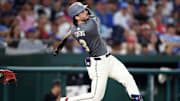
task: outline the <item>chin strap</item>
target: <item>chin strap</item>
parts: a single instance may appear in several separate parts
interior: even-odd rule
[[[134,101],[143,101],[143,100],[142,96],[138,95],[131,95],[131,99]]]

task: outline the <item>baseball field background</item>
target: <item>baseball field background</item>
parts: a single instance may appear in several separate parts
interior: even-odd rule
[[[35,54],[33,55],[23,55],[13,56],[1,55],[0,58],[2,68],[7,68],[16,72],[18,82],[17,83],[17,87],[13,84],[0,85],[0,101],[42,101],[45,94],[50,90],[52,82],[56,79],[60,79],[62,83],[62,91],[63,89],[62,96],[67,95],[67,90],[65,90],[67,86],[73,86],[71,85],[77,86],[88,85],[91,83],[87,75],[85,67],[83,60],[88,54],[79,55],[75,54],[62,54],[57,57],[52,56],[52,54]],[[176,56],[135,56],[131,55],[127,56],[120,56],[116,55],[116,57],[122,61],[127,65],[129,70],[133,75],[140,89],[141,93],[146,101],[179,101],[179,93],[180,95],[179,88],[180,90],[179,76],[180,74],[178,68],[178,64],[180,57]],[[103,101],[130,101],[126,92],[126,91],[122,85],[111,79],[109,79],[105,96]],[[72,75],[76,75],[82,73],[86,76],[82,79],[90,82],[85,82],[80,83],[78,79],[74,80],[74,84],[70,83]],[[159,74],[166,74],[166,79],[164,83],[160,83],[158,79]],[[165,70],[167,71],[160,70],[160,66],[168,67],[172,66],[171,70]]]
[[[15,83],[4,84],[0,84],[0,101],[43,101],[44,96],[50,91],[54,80],[61,80],[62,91],[61,96],[75,96],[80,94],[89,92],[91,80],[89,79],[87,71],[85,67],[84,59],[89,56],[77,41],[70,37],[65,44],[59,55],[55,57],[53,53],[57,45],[62,42],[70,29],[72,24],[76,23],[68,14],[68,9],[71,4],[75,2],[80,2],[88,6],[87,7],[92,10],[97,17],[99,23],[98,30],[109,52],[119,59],[128,69],[133,76],[145,101],[180,101],[180,0],[0,0],[0,69],[6,69],[14,71],[16,73],[17,81],[17,87]],[[130,101],[127,93],[125,89],[122,85],[111,79],[109,79],[105,95],[103,101]],[[92,44],[97,47],[96,43]]]

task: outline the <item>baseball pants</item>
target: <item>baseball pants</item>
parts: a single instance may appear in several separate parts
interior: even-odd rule
[[[117,81],[123,85],[126,89],[130,97],[133,95],[140,95],[140,93],[136,84],[135,81],[132,76],[128,71],[122,62],[121,62],[113,56],[111,55],[102,55],[104,56],[94,57],[90,57],[86,58],[86,62],[87,66],[88,74],[91,80],[92,80],[91,85],[91,92],[86,94],[83,94],[79,96],[67,98],[69,99],[66,101],[100,101],[103,99],[106,88],[108,77],[109,77]]]

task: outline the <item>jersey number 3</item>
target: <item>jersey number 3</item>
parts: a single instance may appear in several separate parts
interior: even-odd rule
[[[90,52],[89,46],[88,48],[86,41],[85,43],[85,40],[81,39],[80,39],[79,42],[83,47],[84,49],[85,47],[86,52]]]

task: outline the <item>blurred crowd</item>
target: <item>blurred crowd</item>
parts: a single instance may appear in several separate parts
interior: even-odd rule
[[[68,16],[67,12],[68,6],[74,2],[79,1],[83,2],[88,5],[88,7],[92,9],[100,20],[101,24],[101,35],[107,45],[109,51],[114,54],[127,55],[127,54],[138,55],[142,54],[145,55],[155,55],[159,54],[168,55],[180,55],[180,0],[0,0],[0,48],[6,48],[6,53],[11,54],[39,53],[49,52],[51,51],[56,41],[62,41],[65,36],[70,28],[72,23],[72,19]],[[61,53],[85,53],[84,49],[72,38],[70,38],[63,49]]]

